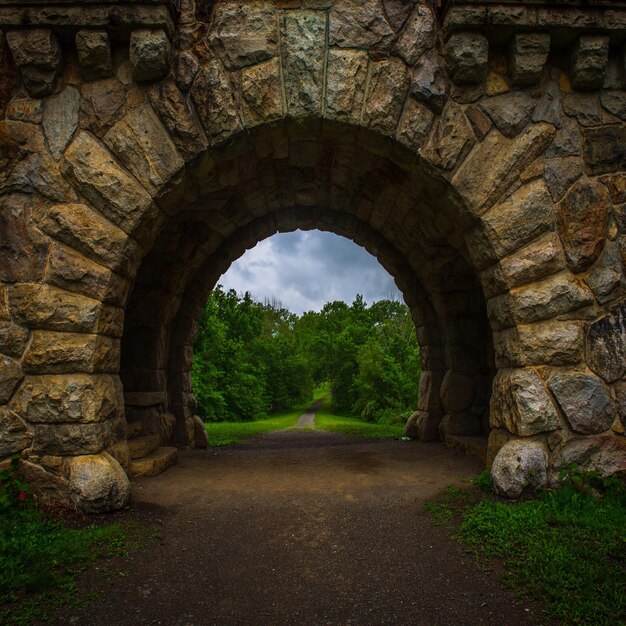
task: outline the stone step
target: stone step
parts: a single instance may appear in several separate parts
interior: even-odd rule
[[[155,476],[166,470],[177,462],[177,449],[173,447],[160,447],[149,455],[142,458],[131,461],[131,477],[138,477]]]
[[[483,463],[486,463],[488,438],[483,436],[473,436],[451,435],[447,435],[445,441],[446,446],[452,448],[459,449],[463,451],[474,455],[481,459]]]
[[[147,435],[134,438],[128,440],[128,446],[131,458],[132,459],[138,459],[147,456],[158,448],[160,441],[158,435]]]

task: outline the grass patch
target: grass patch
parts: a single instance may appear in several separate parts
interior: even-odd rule
[[[26,508],[9,510],[0,515],[0,623],[20,626],[44,620],[51,609],[60,605],[77,603],[76,590],[76,579],[80,572],[96,560],[126,554],[133,545],[132,538],[139,531],[118,525],[92,526],[77,529],[67,527],[63,522],[53,521],[30,505]]]
[[[264,419],[248,422],[211,422],[205,423],[210,447],[221,447],[239,443],[247,438],[264,433],[285,429],[292,427],[298,419],[314,402],[323,398],[327,391],[323,387],[315,390],[313,398],[289,411],[279,413]]]
[[[518,592],[534,597],[544,603],[548,615],[561,623],[600,626],[623,625],[626,620],[626,543],[624,532],[626,525],[626,491],[623,486],[613,484],[600,497],[568,485],[558,491],[542,493],[536,500],[508,503],[491,496],[479,495],[476,490],[468,491],[465,497],[447,495],[439,502],[426,505],[436,523],[454,522],[457,526],[457,537],[481,559],[497,558],[503,560],[506,572],[504,582]],[[485,477],[481,475],[475,482],[483,490],[487,487]]]
[[[383,424],[367,422],[355,417],[335,415],[330,409],[321,408],[317,413],[315,420],[316,427],[325,430],[359,438],[369,438],[382,439],[399,438],[404,435],[404,425],[400,424]]]

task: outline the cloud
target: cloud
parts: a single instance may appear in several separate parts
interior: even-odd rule
[[[228,271],[218,281],[226,289],[234,289],[240,293],[248,291],[258,300],[275,298],[291,311],[299,314],[308,310],[320,310],[327,301],[340,300],[351,303],[357,294],[362,294],[368,303],[390,297],[401,298],[393,280],[374,257],[348,239],[327,232],[299,231],[278,234],[262,241],[232,264]]]

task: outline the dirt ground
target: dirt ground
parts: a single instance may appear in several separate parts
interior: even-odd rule
[[[181,452],[178,465],[158,477],[134,481],[132,508],[112,517],[131,520],[159,529],[163,539],[87,573],[82,582],[83,592],[101,591],[95,602],[63,612],[58,618],[59,623],[81,625],[163,624],[168,626],[215,625],[463,625],[488,624],[502,626],[543,623],[539,607],[517,598],[499,584],[495,574],[482,571],[442,527],[434,526],[422,506],[451,484],[460,484],[482,470],[479,460],[436,444],[395,441],[357,441],[323,431],[281,431],[258,437],[245,444],[218,450]],[[122,575],[102,577],[103,566]]]

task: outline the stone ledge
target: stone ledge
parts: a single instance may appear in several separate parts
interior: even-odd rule
[[[124,402],[126,406],[145,407],[154,406],[164,404],[166,400],[166,396],[164,392],[128,392],[124,394]]]
[[[609,35],[612,44],[618,44],[626,40],[626,1],[612,2],[601,0],[592,4],[582,4],[579,0],[566,3],[553,4],[539,1],[529,0],[522,2],[514,2],[510,0],[481,0],[477,2],[466,0],[458,0],[447,3],[442,16],[443,32],[446,39],[456,31],[479,30],[493,43],[507,43],[515,33],[526,31],[550,32],[552,36],[552,43],[556,48],[570,45],[580,34],[600,33]]]
[[[52,28],[60,32],[72,32],[84,28],[112,29],[117,34],[122,33],[126,35],[135,28],[163,28],[171,38],[175,32],[175,22],[169,0],[149,0],[102,3],[98,3],[94,0],[85,0],[81,2],[65,3],[51,2],[47,0],[30,0],[26,3],[13,0],[0,0],[0,29],[7,30],[21,28]]]

